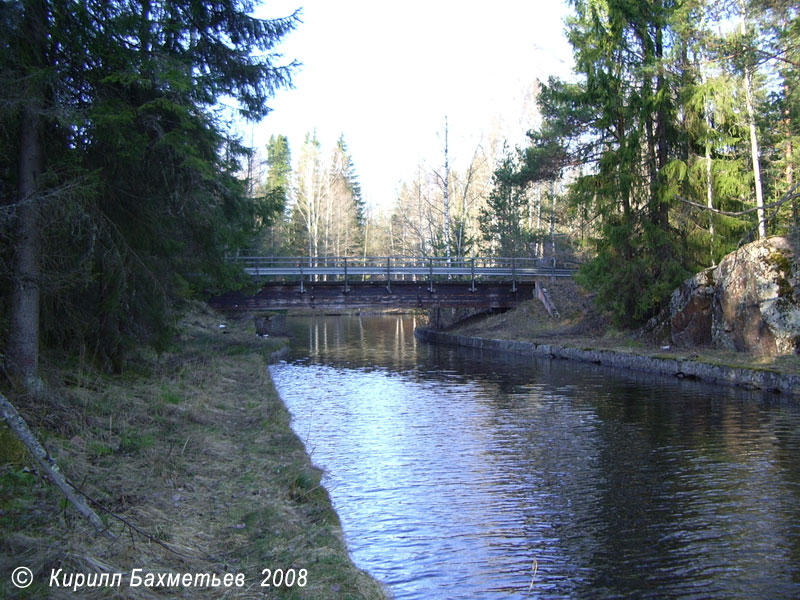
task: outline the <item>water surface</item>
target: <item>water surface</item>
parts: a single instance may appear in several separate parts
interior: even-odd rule
[[[534,360],[419,342],[413,337],[414,318],[406,316],[289,318],[294,339],[291,360],[271,367],[272,376],[315,463],[326,470],[324,481],[340,516],[355,562],[389,587],[398,599],[603,598],[800,598],[800,405],[785,398],[560,360]]]

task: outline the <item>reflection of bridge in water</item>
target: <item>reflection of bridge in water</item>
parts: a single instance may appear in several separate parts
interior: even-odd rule
[[[535,295],[537,279],[573,276],[575,269],[546,260],[524,258],[442,257],[265,257],[242,256],[232,259],[261,285],[259,292],[251,295],[236,292],[214,297],[210,302],[215,307],[231,310],[253,310],[303,308],[327,309],[340,308],[431,308],[442,307],[502,308],[512,306]]]

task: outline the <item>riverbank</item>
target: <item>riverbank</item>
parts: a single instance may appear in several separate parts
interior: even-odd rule
[[[251,322],[230,322],[211,312],[194,313],[185,323],[178,348],[159,357],[145,353],[133,360],[123,376],[106,375],[74,365],[45,369],[54,391],[45,405],[30,405],[21,398],[12,398],[73,483],[115,516],[94,506],[116,538],[101,537],[70,507],[65,507],[58,491],[38,477],[20,445],[0,426],[0,598],[76,597],[87,598],[332,598],[379,599],[387,597],[379,584],[351,563],[338,518],[303,445],[290,428],[290,415],[272,386],[265,359],[285,344],[285,340],[257,338]],[[245,585],[232,587],[155,585],[129,586],[135,568],[142,574],[186,573],[243,574]],[[68,573],[121,573],[122,586],[56,590],[49,586],[51,573],[60,568],[63,584]],[[10,575],[19,565],[31,568],[34,583],[23,591],[11,586]]]
[[[675,376],[681,378],[690,378],[717,384],[733,385],[750,389],[759,389],[800,396],[800,375],[781,373],[765,369],[747,369],[678,358],[651,356],[629,352],[591,348],[578,348],[553,344],[475,337],[439,332],[427,329],[417,329],[414,334],[423,341],[463,346],[487,350],[542,357],[575,360],[606,366]]]
[[[668,341],[655,339],[650,336],[615,330],[593,307],[591,297],[583,293],[572,281],[545,282],[559,314],[551,316],[537,300],[526,301],[510,311],[463,323],[443,331],[419,330],[418,337],[436,343],[446,343],[533,356],[551,357],[588,362],[614,367],[695,379],[711,383],[774,391],[793,396],[800,396],[800,356],[759,357],[747,353],[709,349],[680,349],[672,347]]]

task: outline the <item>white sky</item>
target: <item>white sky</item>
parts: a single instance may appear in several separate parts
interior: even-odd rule
[[[274,111],[244,135],[245,142],[263,147],[271,134],[287,135],[294,161],[299,155],[306,133],[315,130],[326,154],[343,133],[368,205],[386,207],[394,201],[400,180],[411,180],[419,163],[438,168],[443,161],[444,116],[448,116],[451,160],[456,168],[467,164],[478,143],[486,142],[492,128],[500,122],[512,144],[522,143],[525,130],[530,127],[531,105],[525,106],[525,94],[537,77],[544,80],[551,74],[568,76],[572,62],[571,48],[564,37],[563,19],[569,10],[562,1],[534,0],[406,0],[402,2],[383,2],[375,0],[279,0],[267,2],[255,12],[258,17],[284,16],[302,7],[302,24],[277,48],[288,59],[296,59],[304,64],[294,77],[295,89],[280,91],[270,104]]]

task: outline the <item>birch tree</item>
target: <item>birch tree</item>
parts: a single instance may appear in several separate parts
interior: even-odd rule
[[[766,238],[766,217],[764,209],[764,205],[758,137],[755,114],[753,85],[752,34],[749,30],[747,8],[744,0],[738,0],[739,14],[739,31],[742,42],[742,68],[745,96],[745,102],[747,113],[747,121],[749,130],[750,146],[758,220],[758,235],[760,239]]]
[[[296,187],[295,196],[294,214],[301,219],[304,227],[304,240],[307,256],[312,260],[320,255],[320,231],[322,226],[324,197],[326,190],[325,174],[322,167],[320,153],[320,144],[315,132],[307,134],[301,152],[297,170],[295,174]]]

